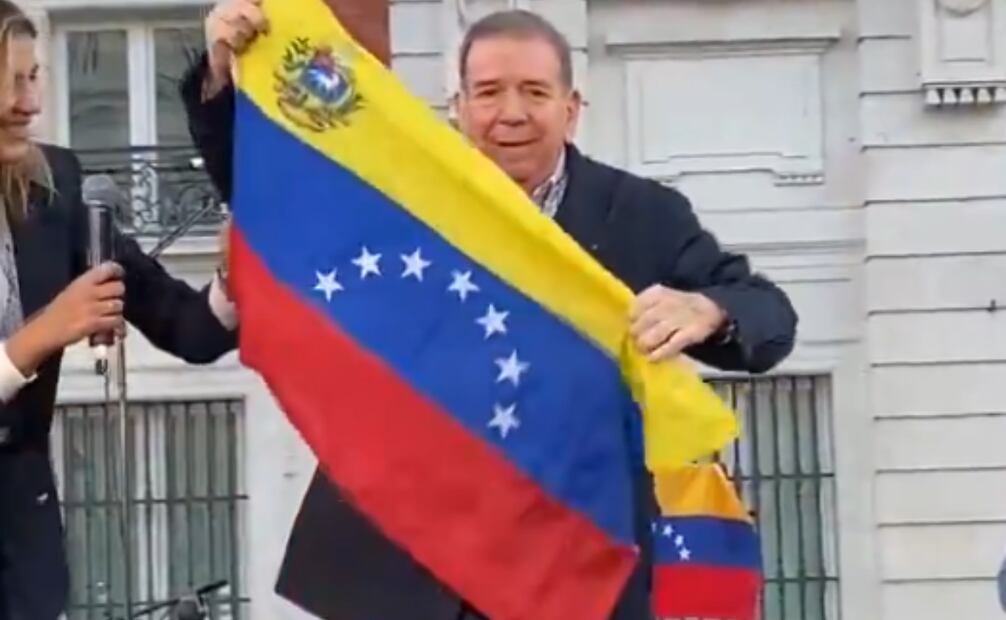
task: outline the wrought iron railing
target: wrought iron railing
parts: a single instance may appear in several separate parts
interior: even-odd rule
[[[225,400],[209,402],[133,403],[130,409],[130,466],[132,470],[132,521],[128,527],[133,551],[133,589],[137,606],[156,603],[214,580],[227,579],[232,585],[231,592],[217,598],[213,618],[247,617],[248,592],[243,589],[240,518],[246,499],[239,455],[242,402]],[[754,515],[762,541],[765,577],[761,620],[838,620],[834,509],[834,474],[831,451],[830,380],[822,376],[714,379],[712,385],[740,415],[743,437],[721,457]],[[53,456],[60,473],[72,571],[71,620],[95,620],[121,614],[123,565],[114,463],[119,462],[115,415],[101,405],[61,407],[55,422]]]
[[[781,376],[740,379],[715,379],[711,384],[739,415],[742,431],[741,439],[721,456],[744,500],[754,516],[761,540],[765,581],[760,619],[765,620],[836,620],[838,616],[838,575],[835,549],[835,494],[831,439],[831,383],[827,376]]]
[[[127,458],[131,483],[128,519],[129,563],[123,547],[123,515],[119,469],[121,454],[117,412],[103,405],[63,405],[58,408],[53,431],[53,457],[60,481],[71,582],[68,620],[106,620],[124,618],[125,576],[128,571],[134,611],[164,602],[214,582],[227,581],[228,587],[210,596],[210,619],[227,620],[248,617],[248,600],[243,575],[244,544],[241,525],[247,497],[244,490],[241,457],[243,405],[239,400],[134,402],[129,407]]]
[[[85,174],[106,174],[115,179],[125,194],[127,206],[118,214],[119,224],[124,232],[133,236],[160,239],[168,236],[183,227],[187,235],[212,235],[217,231],[223,216],[220,199],[202,165],[202,160],[192,147],[131,147],[122,149],[92,150],[77,151]]]

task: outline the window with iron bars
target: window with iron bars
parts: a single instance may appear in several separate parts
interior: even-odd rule
[[[245,499],[241,462],[243,406],[239,400],[134,402],[129,405],[127,436],[130,491],[128,528],[133,612],[157,604],[216,581],[227,580],[228,586],[211,597],[211,618],[236,619],[248,616],[242,569],[242,524]],[[102,405],[69,405],[59,406],[54,422],[53,457],[61,487],[71,581],[68,620],[123,618],[126,564],[122,542],[121,457],[118,410]]]
[[[736,379],[732,378],[712,379],[713,387],[737,413],[742,427],[740,439],[720,456],[754,517],[761,540],[765,581],[760,616],[761,620],[837,620],[839,616],[834,514],[835,496],[831,433],[831,381],[826,376],[782,376]]]
[[[204,583],[226,578],[231,590],[218,597],[213,618],[245,618],[248,601],[242,589],[240,527],[245,499],[240,472],[242,406],[238,401],[132,403],[130,410],[132,498],[133,593],[138,606],[159,602]],[[752,378],[716,378],[710,383],[737,412],[742,425],[742,438],[721,456],[755,518],[761,538],[766,581],[762,604],[762,620],[838,620],[837,575],[834,547],[834,479],[831,450],[830,383],[828,377],[796,376]],[[54,428],[54,459],[61,476],[72,578],[70,620],[102,618],[121,615],[123,567],[118,503],[115,492],[118,437],[117,417],[102,405],[76,406],[61,406]]]

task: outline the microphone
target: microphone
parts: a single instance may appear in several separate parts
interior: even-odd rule
[[[125,198],[113,179],[107,175],[94,175],[85,177],[82,188],[83,201],[88,210],[88,241],[87,264],[90,269],[103,263],[114,259],[114,214],[125,204]],[[105,374],[107,370],[109,348],[114,342],[114,334],[109,332],[92,335],[89,339],[95,358],[95,370],[97,374]]]

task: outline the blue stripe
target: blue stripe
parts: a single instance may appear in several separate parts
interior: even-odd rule
[[[760,542],[755,528],[750,524],[739,521],[709,517],[664,517],[654,522],[654,551],[656,563],[664,565],[691,564],[745,568],[761,571]]]
[[[408,384],[444,409],[473,434],[504,452],[508,459],[560,501],[584,514],[620,543],[633,542],[629,444],[626,416],[639,416],[615,362],[575,330],[467,257],[412,215],[348,171],[272,124],[245,95],[238,95],[235,155],[235,222],[249,244],[276,278],[326,314],[356,341],[395,369]],[[516,351],[519,362],[530,364],[518,386],[498,381],[499,369],[496,363]],[[505,322],[508,332],[487,338],[477,319],[485,315],[490,305],[509,314]],[[499,429],[489,427],[496,407],[515,407],[520,426],[503,438]],[[403,256],[418,250],[430,263],[422,281],[403,277]],[[361,269],[352,263],[365,246],[371,254],[380,254],[381,277],[361,278]],[[468,272],[480,290],[463,301],[449,290],[455,272]],[[318,273],[334,270],[343,290],[334,293],[330,302],[315,289]],[[340,385],[338,376],[331,378],[334,399],[340,389],[359,389]],[[472,231],[473,235],[491,236],[493,231]],[[449,209],[463,209],[466,205],[443,205]]]

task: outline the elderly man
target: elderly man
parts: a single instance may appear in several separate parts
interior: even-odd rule
[[[510,11],[492,14],[470,27],[460,50],[461,91],[456,100],[461,129],[467,137],[527,192],[534,202],[608,269],[639,294],[630,322],[639,347],[656,360],[684,353],[721,369],[761,372],[772,368],[792,350],[797,318],[785,294],[767,280],[752,274],[745,259],[722,251],[713,236],[701,228],[686,198],[674,190],[590,160],[571,145],[582,102],[573,85],[571,54],[567,40],[547,21],[530,12]],[[429,620],[475,619],[481,616],[370,525],[321,474],[316,474],[297,520],[280,577],[279,592],[320,617],[347,620],[396,617]],[[234,92],[229,80],[231,59],[268,28],[257,0],[226,0],[207,18],[207,58],[190,72],[183,87],[192,134],[220,191],[230,195]],[[655,511],[652,483],[639,458],[636,494],[637,536],[644,558],[625,591],[613,617],[618,620],[649,619],[649,522]],[[638,449],[639,427],[626,433]]]

